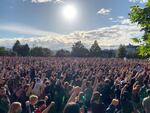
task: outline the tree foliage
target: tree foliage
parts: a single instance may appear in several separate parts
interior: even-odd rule
[[[18,53],[19,45],[20,47],[20,42],[21,41],[17,40],[14,45],[12,49],[13,49],[14,52]]]
[[[13,49],[13,51],[17,53],[18,56],[28,56],[29,54],[30,49],[28,45],[29,44],[21,45],[19,40],[17,40],[14,45],[12,49]]]
[[[72,48],[71,55],[75,57],[88,57],[89,55],[89,50],[86,48],[85,47],[82,43],[83,42],[79,41],[75,43]]]
[[[52,51],[47,48],[37,47],[35,47],[30,50],[30,55],[33,56],[47,57],[52,55]]]
[[[30,49],[28,45],[29,44],[24,44],[26,45],[21,45],[18,47],[18,51],[17,52],[19,56],[28,56],[30,51]]]
[[[93,57],[109,58],[113,58],[118,57],[122,58],[126,56],[128,58],[141,58],[135,51],[137,47],[138,46],[131,46],[133,45],[125,46],[120,45],[119,49],[118,50],[108,49],[101,50],[101,49],[98,44],[97,41],[93,41],[95,42],[92,44],[90,49],[88,50],[81,41],[77,41],[79,42],[74,43],[72,47],[72,51],[71,52],[67,50],[61,49],[56,52],[55,56],[58,57],[90,57],[88,56]],[[41,47],[35,47],[30,49],[28,45],[28,44],[23,45],[17,40],[14,45],[12,49],[7,49],[4,47],[0,47],[0,56],[17,56],[15,55],[22,56],[33,56],[46,57],[55,55],[53,53],[50,49]],[[140,49],[144,49],[140,51],[146,51],[148,53],[150,51],[148,47],[146,50],[145,47],[141,46]],[[135,38],[134,40],[137,42],[139,41]],[[147,57],[142,57],[145,58]]]
[[[7,49],[4,47],[0,47],[0,56],[15,56],[16,55],[15,52],[14,53],[11,49]]]
[[[141,31],[144,31],[144,35],[140,38],[134,38],[132,39],[134,42],[139,44],[140,45],[138,49],[139,55],[144,56],[146,56],[150,55],[150,0],[148,0],[148,2],[146,3],[144,8],[142,8],[137,5],[131,7],[131,12],[129,13],[129,17],[132,23],[136,23],[141,27]]]
[[[117,51],[117,57],[120,58],[126,57],[126,47],[122,45],[120,45]]]
[[[0,47],[0,56],[4,56],[8,53],[7,52],[4,47]]]
[[[101,48],[99,46],[97,41],[95,40],[90,49],[90,56],[94,57],[92,56],[99,57],[100,57],[101,53]]]
[[[105,50],[101,50],[101,53],[100,57],[105,58],[115,58],[116,56],[116,50],[112,50],[106,49]]]
[[[58,57],[67,57],[71,56],[71,53],[69,51],[62,49],[57,51],[55,56]]]

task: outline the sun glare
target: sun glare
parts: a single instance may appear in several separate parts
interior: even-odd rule
[[[65,19],[65,20],[70,21],[72,21],[76,19],[77,17],[77,9],[74,5],[70,5],[69,3],[69,5],[65,5],[63,8],[62,12],[63,16]]]

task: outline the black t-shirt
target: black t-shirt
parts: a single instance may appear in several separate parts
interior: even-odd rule
[[[128,100],[127,100],[121,103],[121,113],[130,113],[134,112],[134,109],[132,103]]]
[[[106,111],[105,106],[103,103],[99,103],[99,104],[93,102],[91,105],[92,111],[92,113],[105,113],[105,109]]]

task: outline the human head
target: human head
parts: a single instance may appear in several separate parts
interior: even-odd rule
[[[38,96],[34,95],[31,95],[29,98],[30,103],[33,105],[35,105],[36,104],[38,100]]]
[[[49,86],[50,84],[49,80],[48,82],[47,80],[45,83],[46,86]]]
[[[72,102],[70,103],[68,103],[65,107],[63,113],[80,113],[80,109],[78,105],[76,103]]]
[[[69,83],[67,82],[65,82],[64,85],[65,88],[68,88],[69,87]]]
[[[30,86],[30,84],[27,84],[23,86],[23,88],[26,92]]]
[[[4,78],[0,78],[0,85],[3,86],[5,82],[5,79]]]
[[[46,108],[46,101],[44,100],[39,100],[37,103],[37,108],[42,111]]]
[[[95,91],[92,96],[91,101],[92,102],[96,101],[100,101],[101,94],[97,91]]]
[[[6,88],[4,87],[0,87],[0,96],[5,96],[6,94]]]
[[[21,113],[22,110],[21,103],[17,102],[13,102],[11,105],[9,110],[8,113]]]
[[[85,93],[81,92],[79,94],[79,101],[84,99],[84,94]]]
[[[91,86],[91,82],[89,81],[86,82],[86,87],[90,87]]]

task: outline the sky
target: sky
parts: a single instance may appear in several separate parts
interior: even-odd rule
[[[88,49],[96,39],[101,47],[113,47],[117,46],[121,44],[127,45],[130,43],[132,43],[131,38],[140,36],[143,34],[140,29],[136,24],[132,24],[128,18],[128,14],[130,11],[130,7],[138,3],[140,6],[144,6],[144,3],[148,0],[0,0],[0,46],[11,47],[16,40],[20,40],[22,44],[28,43],[31,47],[35,46],[39,46],[51,48],[57,50],[62,48],[67,49],[71,48],[72,44],[77,41],[82,41]],[[73,13],[70,8],[70,12],[65,10],[68,5],[74,8],[76,15],[70,20],[66,17],[70,17]],[[65,11],[66,15],[63,14],[63,11]]]

